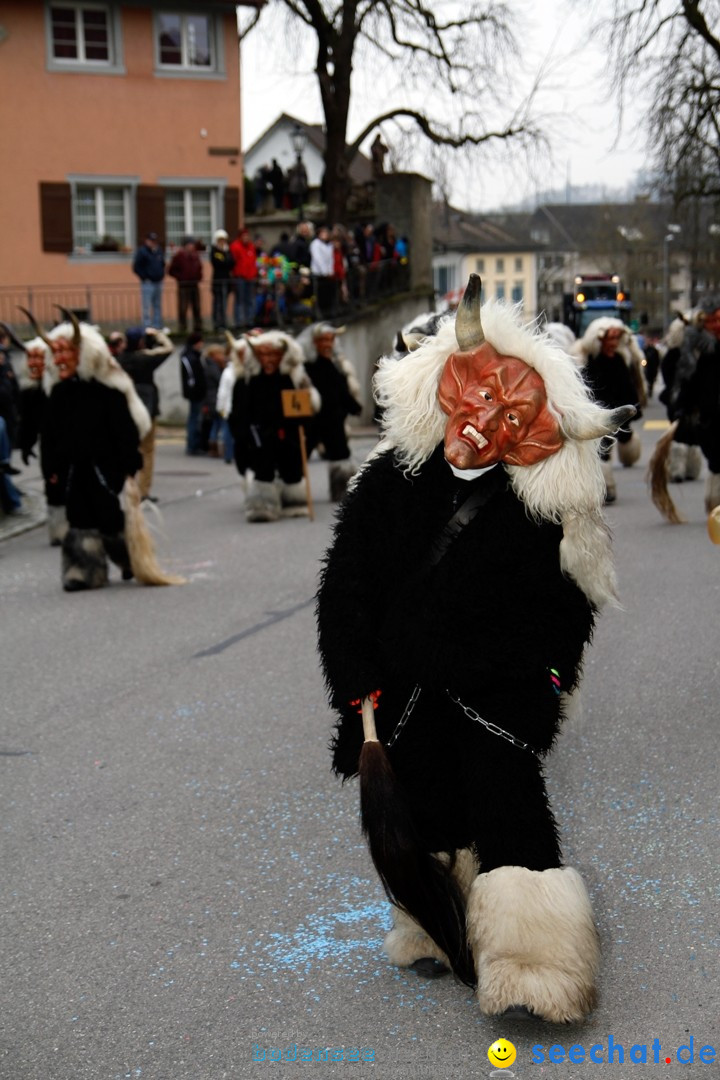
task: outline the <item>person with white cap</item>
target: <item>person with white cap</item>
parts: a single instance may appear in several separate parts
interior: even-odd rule
[[[216,331],[228,329],[227,310],[227,305],[234,262],[234,258],[230,250],[228,233],[223,229],[219,229],[214,233],[211,247],[212,285],[212,312],[213,326]]]

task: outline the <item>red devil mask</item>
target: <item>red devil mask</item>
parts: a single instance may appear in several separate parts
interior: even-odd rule
[[[535,370],[518,358],[500,355],[488,342],[472,350],[453,353],[445,363],[438,389],[438,399],[443,411],[448,417],[444,439],[446,460],[458,469],[477,469],[489,467],[501,461],[510,465],[530,466],[557,452],[563,446],[563,436],[557,421],[548,408],[544,382]]]

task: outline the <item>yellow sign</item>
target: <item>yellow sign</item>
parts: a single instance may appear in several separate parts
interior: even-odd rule
[[[282,403],[284,416],[289,418],[292,417],[299,418],[312,416],[313,412],[310,389],[300,389],[298,390],[282,390]]]

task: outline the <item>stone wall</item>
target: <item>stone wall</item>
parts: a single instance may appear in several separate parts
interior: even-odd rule
[[[350,422],[366,424],[371,421],[374,410],[371,385],[372,376],[379,357],[391,351],[398,331],[418,315],[432,310],[432,295],[417,292],[388,300],[355,316],[340,339],[343,352],[354,363],[363,391],[364,399],[362,415]],[[181,392],[179,349],[156,370],[155,380],[160,392],[161,407],[160,424],[184,424],[187,414],[187,405]]]

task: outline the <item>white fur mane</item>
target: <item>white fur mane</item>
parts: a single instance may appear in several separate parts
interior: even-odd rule
[[[84,380],[95,379],[110,388],[120,391],[126,398],[128,407],[141,439],[149,432],[152,424],[148,411],[139,397],[132,380],[112,355],[101,333],[94,327],[85,323],[80,323],[81,334],[80,357],[77,371],[78,377]],[[71,323],[65,322],[53,328],[47,335],[50,341],[62,338],[72,342],[74,338],[74,330]]]
[[[534,324],[522,325],[519,308],[491,300],[482,307],[481,317],[486,340],[502,355],[519,358],[538,372],[545,384],[549,408],[556,418],[565,437],[562,449],[533,466],[506,466],[513,488],[533,517],[563,524],[564,535],[560,550],[563,569],[574,578],[596,607],[615,598],[615,585],[608,532],[602,513],[605,490],[598,450],[599,439],[576,437],[601,426],[608,413],[594,403],[575,363],[548,335],[540,332]],[[383,357],[374,379],[377,399],[384,411],[384,448],[392,447],[404,471],[415,474],[443,439],[447,418],[439,405],[437,394],[439,380],[448,356],[459,350],[452,316],[441,323],[437,335],[403,358]]]

